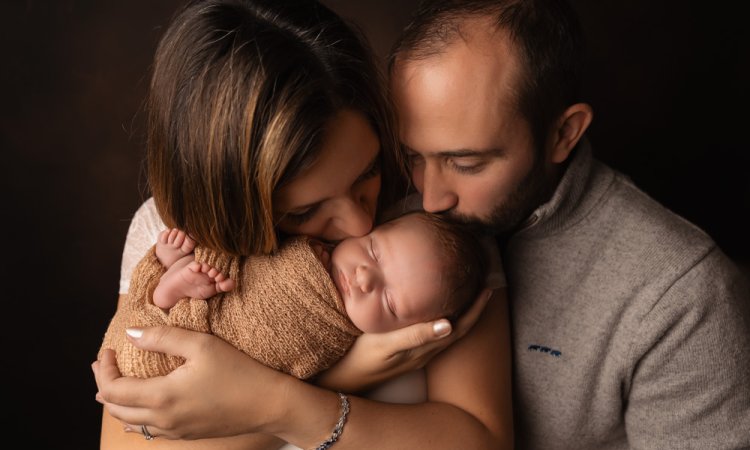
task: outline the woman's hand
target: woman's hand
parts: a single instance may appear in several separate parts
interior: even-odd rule
[[[385,333],[367,333],[360,336],[344,357],[333,366],[321,374],[314,380],[317,385],[338,391],[355,392],[370,388],[393,377],[424,366],[437,354],[465,335],[477,321],[492,294],[492,290],[486,289],[477,298],[472,306],[458,321],[454,330],[448,320],[442,319],[432,322],[415,324],[404,328]]]
[[[155,437],[173,439],[194,439],[229,436],[260,431],[280,413],[273,408],[279,403],[272,392],[284,392],[283,384],[288,377],[261,364],[215,336],[172,327],[154,327],[135,330],[142,331],[141,337],[128,336],[134,346],[142,349],[181,356],[186,359],[185,364],[165,376],[146,379],[122,377],[117,367],[114,352],[108,351],[92,366],[99,390],[97,398],[113,417],[127,424],[132,431],[140,432],[140,426],[145,424]],[[257,404],[258,408],[247,408],[250,402]],[[268,385],[281,388],[271,390]]]

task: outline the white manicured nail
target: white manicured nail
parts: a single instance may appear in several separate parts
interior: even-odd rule
[[[444,336],[450,333],[451,327],[449,323],[449,322],[443,320],[443,321],[436,322],[433,326],[433,330],[436,335],[439,336]]]
[[[136,339],[140,338],[143,334],[143,330],[138,328],[127,328],[126,330],[126,334]]]

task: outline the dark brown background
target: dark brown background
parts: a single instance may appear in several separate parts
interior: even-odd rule
[[[0,4],[0,50],[2,189],[5,198],[2,269],[5,310],[3,332],[3,419],[6,437],[16,437],[28,448],[97,448],[100,407],[94,400],[95,385],[89,368],[115,306],[120,254],[130,216],[143,199],[143,115],[139,113],[154,47],[168,18],[181,1],[30,1],[6,1]],[[630,176],[655,198],[711,233],[725,251],[743,265],[749,263],[750,150],[747,141],[750,64],[750,36],[742,15],[725,1],[700,8],[687,1],[626,1],[574,0],[590,40],[591,53],[585,94],[597,112],[590,134],[597,155]],[[378,52],[384,54],[416,1],[327,1],[344,16],[357,20],[371,37]]]

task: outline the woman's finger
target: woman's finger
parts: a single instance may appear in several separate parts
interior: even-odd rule
[[[396,342],[396,348],[401,345],[399,352],[409,352],[420,367],[437,353],[462,337],[469,331],[478,320],[492,295],[493,290],[487,289],[479,294],[470,308],[457,322],[456,327],[451,327],[450,321],[443,319],[429,323],[412,325],[401,330],[407,331],[401,341]],[[399,337],[396,333],[395,338]]]
[[[436,321],[413,324],[387,333],[382,337],[386,338],[384,345],[388,354],[393,355],[418,348],[442,339],[449,335],[452,330],[450,322],[444,318]]]
[[[147,424],[153,421],[153,417],[150,413],[148,409],[131,407],[127,407],[110,403],[106,403],[105,407],[110,416],[123,423],[124,431],[140,432],[140,424]],[[149,430],[153,430],[151,434],[156,435],[157,427],[150,425],[148,425]]]
[[[169,439],[169,436],[156,426],[150,425],[140,425],[125,423],[123,426],[123,431],[127,433],[135,433],[144,436],[146,439],[146,432],[153,439],[158,437],[161,438],[165,438]]]
[[[419,349],[426,353],[445,346],[465,335],[478,320],[482,313],[493,291],[485,288],[478,296],[470,308],[462,316],[458,321],[455,331],[447,319],[441,319],[433,322],[419,323],[390,332],[386,334],[389,354],[395,355],[401,352]],[[450,335],[448,342],[443,340]]]
[[[117,367],[113,350],[105,350],[102,354],[100,359],[92,365],[98,390],[97,401],[106,405],[115,404],[125,407],[150,407],[154,399],[147,392],[159,392],[159,383],[163,377],[156,377],[148,379],[142,379],[131,377],[123,377]]]
[[[102,428],[107,430],[102,432],[110,434],[115,433],[119,434],[121,431],[126,433],[135,434],[136,436],[130,436],[131,439],[135,437],[138,443],[141,444],[140,440],[145,438],[143,426],[145,425],[146,429],[146,433],[154,438],[165,439],[172,439],[171,434],[158,426],[150,423],[146,420],[137,419],[137,422],[127,422],[119,420],[107,409],[104,414],[102,420]],[[161,449],[169,447],[167,443],[162,441],[160,444],[151,444]],[[139,445],[135,445],[138,448],[146,448]],[[183,448],[179,444],[178,447]]]
[[[206,334],[177,327],[163,326],[155,326],[157,327],[133,328],[127,328],[126,333],[129,341],[135,346],[141,349],[175,356],[179,356],[189,359],[193,356],[199,354],[201,348],[206,342]]]
[[[107,349],[102,352],[99,360],[96,361],[92,366],[98,388],[101,390],[101,380],[112,380],[121,377],[121,375],[116,363],[115,351]]]

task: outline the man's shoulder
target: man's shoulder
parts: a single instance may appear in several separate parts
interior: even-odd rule
[[[634,247],[641,246],[646,248],[677,251],[689,249],[696,251],[707,251],[717,245],[712,237],[703,229],[671,209],[641,189],[628,176],[602,165],[607,170],[611,170],[614,175],[610,187],[593,214],[591,219],[598,225],[607,224],[603,228],[624,242],[631,242]]]
[[[602,164],[594,172],[608,173],[609,180],[605,193],[596,199],[596,205],[589,210],[584,218],[559,238],[569,241],[564,248],[576,248],[578,253],[605,266],[612,277],[641,281],[645,285],[668,284],[694,270],[698,266],[713,266],[719,273],[728,274],[732,272],[734,263],[726,257],[712,237],[698,226],[667,207],[642,190],[627,176]]]

